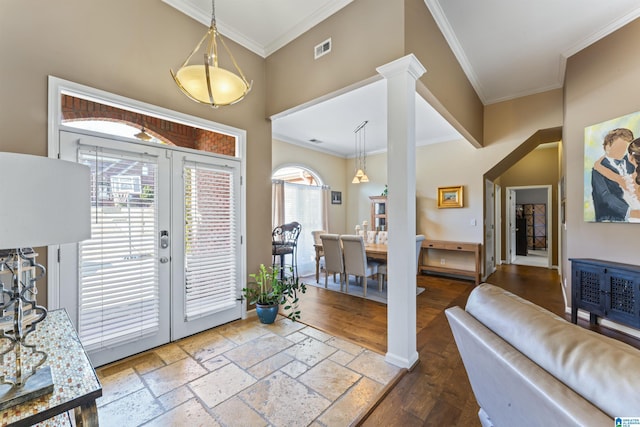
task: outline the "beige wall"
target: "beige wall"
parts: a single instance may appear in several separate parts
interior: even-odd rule
[[[427,70],[418,83],[421,95],[429,102],[462,133],[468,135],[481,144],[483,139],[483,106],[437,26],[424,2],[420,0],[355,0],[340,11],[268,57],[267,62],[268,90],[267,115],[271,116],[361,83],[370,78],[379,78],[376,68],[411,53],[415,54]],[[313,58],[313,47],[331,37],[333,51],[317,60]]]
[[[346,234],[345,224],[347,208],[346,200],[347,198],[347,179],[345,171],[347,160],[343,158],[279,141],[273,139],[272,152],[272,170],[274,171],[283,166],[295,165],[304,167],[313,171],[318,174],[324,185],[328,185],[334,191],[341,191],[343,204],[337,205],[331,204],[329,207],[329,233]]]
[[[485,106],[484,125],[485,133],[484,138],[485,146],[492,155],[497,163],[513,150],[516,146],[520,144],[539,130],[563,126],[563,93],[561,89],[557,89],[541,93]]]
[[[338,12],[274,53],[267,58],[268,92],[266,108],[268,116],[284,111],[377,75],[375,68],[403,56],[403,0],[356,0]],[[315,61],[313,47],[330,37],[332,41],[332,51]]]
[[[558,223],[558,202],[557,191],[559,178],[558,147],[554,146],[534,150],[502,174],[500,178],[500,184],[503,190],[501,203],[502,209],[502,225],[507,224],[505,217],[506,208],[505,201],[507,187],[527,186],[536,185],[551,185],[552,193],[552,198],[551,215],[552,223],[548,225],[547,233],[551,240],[551,244],[549,248],[552,258],[552,265],[558,265],[557,237]],[[507,259],[505,252],[506,246],[505,239],[509,237],[505,229],[503,231],[501,245],[502,249],[501,260]]]
[[[351,183],[355,173],[354,159],[347,160],[346,175],[347,198],[346,233],[351,234],[355,233],[355,225],[362,225],[363,221],[368,221],[371,225],[371,203],[370,196],[380,196],[382,193],[387,182],[387,162],[386,154],[377,154],[375,155],[368,155],[366,159],[366,173],[369,179],[369,183],[363,183],[355,184]]]
[[[270,207],[271,131],[269,122],[264,119],[264,106],[266,102],[265,64],[263,59],[229,41],[230,47],[246,75],[254,81],[253,91],[240,104],[215,110],[195,103],[184,96],[174,84],[168,69],[178,67],[203,35],[207,28],[158,0],[111,0],[107,2],[68,0],[57,2],[38,2],[36,9],[34,3],[18,0],[1,0],[0,5],[0,54],[3,58],[0,72],[0,151],[47,155],[47,75],[54,76],[162,107],[247,130],[247,223],[246,238],[249,270],[254,270],[258,264],[270,260],[270,218],[264,214],[266,206]],[[40,249],[39,261],[45,261],[45,251]],[[44,282],[38,287],[45,292]]]
[[[589,223],[583,220],[584,187],[584,128],[597,123],[634,112],[640,111],[640,86],[638,77],[640,73],[640,56],[633,53],[640,36],[640,20],[636,20],[626,26],[568,59],[565,86],[565,122],[563,140],[563,165],[566,176],[567,196],[567,217],[566,246],[563,251],[563,268],[565,272],[571,271],[568,259],[586,257],[634,264],[638,264],[637,244],[640,228],[637,224]],[[570,288],[570,274],[566,274],[567,280],[568,292]]]
[[[429,11],[424,0],[405,0],[405,54],[413,53],[427,70],[420,80],[429,94],[438,100],[431,105],[445,117],[449,119],[449,114],[456,118],[451,122],[465,136],[464,130],[481,146],[483,142],[483,105],[474,89],[470,83]],[[427,102],[431,101],[430,96],[426,95]],[[458,122],[461,128],[457,126]]]

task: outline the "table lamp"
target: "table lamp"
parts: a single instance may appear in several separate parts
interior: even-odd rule
[[[29,341],[29,335],[47,315],[46,308],[37,304],[36,299],[37,294],[36,281],[45,275],[45,268],[36,262],[33,247],[75,242],[90,238],[90,176],[88,167],[72,162],[31,155],[0,152],[0,264],[0,410],[23,402],[53,391],[53,382],[50,366],[42,366],[48,356],[42,351],[37,351],[36,344]]]

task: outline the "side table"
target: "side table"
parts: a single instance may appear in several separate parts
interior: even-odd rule
[[[46,319],[37,325],[36,329],[27,339],[29,344],[35,343],[38,349],[46,352],[48,356],[43,366],[49,366],[52,372],[54,387],[53,392],[30,401],[12,407],[0,412],[0,426],[30,426],[73,409],[77,426],[88,427],[98,426],[98,415],[96,403],[96,399],[102,396],[102,387],[65,309],[48,311]]]

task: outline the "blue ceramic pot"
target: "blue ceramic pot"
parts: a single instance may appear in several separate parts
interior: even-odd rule
[[[278,313],[279,305],[277,304],[268,305],[256,304],[256,311],[259,319],[261,323],[266,324],[272,324],[275,320]]]

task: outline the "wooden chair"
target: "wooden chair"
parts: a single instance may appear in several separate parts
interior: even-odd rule
[[[364,240],[362,236],[350,235],[342,235],[340,237],[344,254],[344,264],[345,272],[346,292],[348,292],[349,275],[355,275],[357,284],[359,277],[362,283],[364,296],[366,297],[367,287],[367,278],[377,274],[377,263],[367,262]]]
[[[325,261],[325,288],[327,288],[328,280],[328,275],[332,272],[335,281],[336,274],[340,274],[340,290],[342,290],[343,284],[344,265],[342,248],[340,242],[340,236],[337,234],[321,234],[319,237],[322,243]]]

